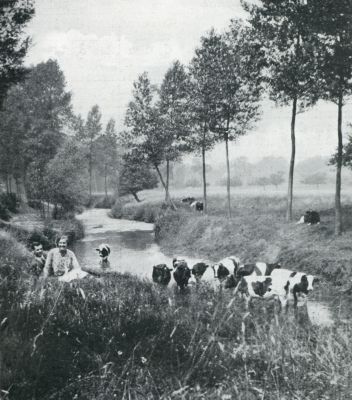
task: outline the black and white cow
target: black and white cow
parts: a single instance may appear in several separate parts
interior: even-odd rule
[[[279,270],[272,271],[272,277],[279,281],[286,282],[287,285],[286,288],[290,295],[289,297],[294,300],[294,306],[297,307],[299,300],[303,300],[304,303],[307,299],[307,295],[314,289],[314,285],[319,282],[319,278],[312,275],[301,272],[294,271],[286,269]]]
[[[313,289],[314,282],[318,280],[313,276],[302,273],[298,273],[287,277],[286,273],[284,274],[276,274],[281,270],[278,270],[270,276],[258,276],[254,275],[242,277],[233,294],[240,293],[246,299],[246,309],[253,298],[270,299],[274,298],[280,301],[281,308],[285,307],[287,309],[289,302],[293,301],[295,309],[297,306],[300,299],[305,303],[308,295]]]
[[[98,251],[100,259],[99,262],[99,266],[104,269],[109,269],[110,267],[110,263],[108,259],[109,256],[111,252],[110,246],[106,244],[102,244],[95,250]]]
[[[191,203],[195,202],[195,198],[193,197],[184,197],[186,198],[182,198],[181,202],[184,203],[189,204],[193,204]]]
[[[171,273],[172,269],[168,268],[166,264],[160,264],[153,266],[153,269],[152,278],[154,282],[164,286],[168,285],[171,279]]]
[[[177,285],[180,290],[184,290],[186,288],[191,277],[191,270],[188,268],[187,263],[179,263],[175,268],[174,266],[174,271],[173,276]]]
[[[207,268],[203,275],[203,280],[211,281],[212,279],[216,279],[222,282],[230,275],[232,270],[236,270],[240,264],[240,259],[236,256],[230,256],[221,260],[217,263],[211,266],[211,268]]]
[[[229,276],[225,284],[225,288],[231,288],[236,287],[241,278],[245,276],[249,276],[253,275],[258,276],[270,276],[273,270],[281,268],[281,263],[270,263],[258,262],[256,263],[248,264],[244,264],[240,265],[236,270],[235,268],[233,275]]]
[[[309,210],[305,212],[305,213],[300,219],[297,223],[298,224],[302,224],[304,223],[309,225],[316,224],[320,224],[320,216],[318,212],[317,211]]]
[[[195,209],[197,211],[203,211],[204,207],[203,204],[204,203],[199,201],[195,201],[190,204],[190,207]]]

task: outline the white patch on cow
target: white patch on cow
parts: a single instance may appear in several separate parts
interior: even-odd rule
[[[260,271],[261,275],[265,275],[265,273],[267,268],[267,264],[263,262],[258,262],[255,264],[258,270]],[[255,269],[254,272],[256,272]]]
[[[298,222],[295,224],[304,224],[304,216],[302,216]]]

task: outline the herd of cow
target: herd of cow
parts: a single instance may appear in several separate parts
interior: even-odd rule
[[[190,284],[199,285],[202,281],[209,282],[215,282],[226,289],[234,288],[233,295],[240,294],[245,300],[247,309],[253,298],[270,299],[275,299],[279,301],[280,309],[284,307],[287,309],[289,304],[293,302],[295,308],[301,302],[305,304],[309,293],[313,290],[314,284],[318,282],[318,279],[312,275],[282,268],[279,263],[269,263],[259,262],[251,264],[242,264],[237,256],[231,256],[223,259],[216,264],[210,265],[203,262],[196,263],[191,269],[184,259],[176,258],[173,259],[173,268],[170,268],[165,264],[154,265],[153,269],[152,278],[154,282],[163,286],[167,286],[171,280],[171,273],[173,270],[173,277],[178,288],[182,291]]]

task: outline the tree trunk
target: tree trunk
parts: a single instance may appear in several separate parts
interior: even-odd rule
[[[166,184],[163,178],[158,166],[156,165],[154,165],[154,166],[156,170],[163,187],[166,193],[167,190],[166,185]],[[169,202],[174,210],[176,210],[176,207],[171,198],[170,196],[169,198]]]
[[[207,190],[206,173],[205,154],[205,130],[203,134],[202,153],[202,165],[203,185],[203,208],[204,214],[207,214]]]
[[[287,207],[286,216],[286,221],[288,222],[292,221],[292,215],[293,193],[293,180],[294,174],[295,154],[296,150],[295,137],[295,126],[297,110],[297,100],[296,96],[293,100],[292,108],[291,125],[291,155],[289,172],[288,183]]]
[[[335,235],[341,235],[342,231],[342,223],[341,202],[341,180],[342,158],[342,150],[343,146],[342,139],[342,117],[343,97],[341,93],[338,102],[338,142],[337,157],[336,178],[336,182],[335,205]]]
[[[141,202],[141,201],[138,196],[137,193],[137,192],[130,191],[132,192],[131,193],[137,202]]]
[[[170,162],[167,158],[166,163],[166,179],[165,196],[165,202],[168,203],[170,202],[169,185],[169,164]]]
[[[226,131],[225,137],[226,155],[227,176],[227,194],[228,212],[228,217],[231,218],[231,203],[230,184],[230,171],[229,160],[228,141],[228,134]]]
[[[89,161],[89,196],[91,202],[92,196],[92,163],[90,158]]]
[[[105,198],[109,197],[108,196],[107,189],[107,165],[105,165],[104,174],[104,180],[105,194]]]

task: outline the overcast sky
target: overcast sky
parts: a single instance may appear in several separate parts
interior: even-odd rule
[[[132,83],[140,73],[147,70],[153,83],[160,83],[164,74],[173,61],[178,59],[186,65],[190,60],[201,36],[212,27],[222,32],[228,25],[230,18],[246,17],[238,0],[36,0],[36,15],[28,27],[33,43],[27,57],[27,64],[35,64],[50,58],[57,59],[65,75],[69,89],[72,93],[75,112],[81,113],[85,118],[91,106],[98,103],[103,114],[104,123],[110,118],[115,118],[120,129],[123,125],[124,114],[131,95]],[[267,101],[263,106],[262,117],[254,131],[243,137],[231,147],[231,158],[245,155],[252,161],[269,155],[290,157],[290,110],[285,108],[276,108]],[[297,117],[297,160],[318,155],[330,155],[336,147],[337,139],[336,127],[337,123],[336,105],[324,103]],[[218,146],[211,154],[211,159],[225,157],[223,146]],[[351,121],[351,103],[344,108],[345,123]]]

